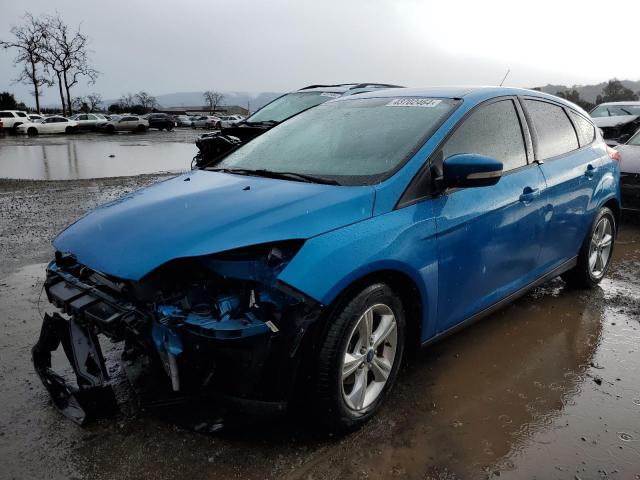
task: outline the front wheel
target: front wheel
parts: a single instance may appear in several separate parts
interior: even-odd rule
[[[333,313],[328,320],[329,324],[317,358],[317,380],[314,394],[317,417],[323,419],[323,425],[345,431],[356,429],[368,421],[379,409],[394,384],[403,355],[405,340],[405,323],[404,310],[401,300],[389,286],[383,283],[374,283],[344,302]]]
[[[609,268],[613,252],[616,234],[616,221],[612,211],[606,207],[601,207],[584,241],[578,256],[578,261],[576,266],[562,276],[565,281],[571,285],[581,288],[591,288],[597,285],[603,279]]]

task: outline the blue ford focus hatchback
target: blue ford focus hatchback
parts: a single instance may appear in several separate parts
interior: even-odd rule
[[[135,386],[152,384],[154,398],[196,397],[251,408],[282,410],[293,401],[301,401],[306,412],[336,428],[353,429],[372,417],[393,387],[405,351],[411,346],[427,345],[499,308],[544,281],[560,275],[572,285],[594,287],[609,268],[619,217],[619,167],[587,114],[574,104],[540,92],[507,88],[434,88],[377,91],[335,100],[303,112],[225,156],[217,164],[164,181],[96,209],[63,231],[54,241],[56,257],[47,267],[46,291],[49,301],[64,313],[47,314],[33,356],[35,367],[59,409],[79,423],[115,402],[97,335],[123,343],[123,367],[137,366]],[[78,385],[71,385],[51,369],[51,353],[61,342],[76,374]]]

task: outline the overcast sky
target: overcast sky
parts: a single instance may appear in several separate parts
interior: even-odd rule
[[[440,0],[435,2],[412,0],[178,0],[84,0],[0,0],[0,39],[10,38],[10,26],[19,24],[26,9],[35,14],[59,12],[68,24],[79,25],[91,38],[93,66],[102,73],[94,86],[79,85],[72,94],[77,95],[98,91],[106,98],[117,98],[123,93],[145,90],[153,94],[204,90],[261,92],[291,90],[307,84],[371,81],[417,86],[452,84],[498,84],[508,68],[511,72],[505,84],[515,86],[534,86],[550,83],[575,84],[596,83],[613,77],[640,80],[640,62],[636,57],[638,31],[634,24],[640,16],[640,1],[542,0],[517,1],[481,0]],[[13,51],[0,51],[0,89],[15,92],[20,101],[34,103],[27,86],[11,84],[18,71],[12,66]],[[57,102],[56,89],[50,88],[45,91],[45,103]]]

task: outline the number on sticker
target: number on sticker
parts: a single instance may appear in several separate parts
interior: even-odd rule
[[[441,103],[441,100],[436,99],[422,98],[396,98],[386,104],[386,106],[399,107],[415,107],[430,108],[435,107]]]

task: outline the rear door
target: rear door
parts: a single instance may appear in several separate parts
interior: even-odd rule
[[[530,125],[536,159],[540,162],[547,186],[547,204],[545,208],[545,229],[541,253],[541,263],[545,269],[550,270],[573,258],[577,255],[591,221],[586,212],[602,171],[599,155],[591,146],[595,138],[595,130],[590,121],[562,105],[539,99],[525,98],[522,102]]]
[[[531,143],[522,111],[516,98],[503,98],[476,107],[444,144],[437,157],[441,160],[458,153],[474,153],[490,156],[503,162],[503,176],[495,186],[457,189],[433,200],[437,228],[438,268],[438,331],[445,331],[534,281],[540,273],[539,258],[543,227],[543,214],[545,202],[545,182],[539,166],[533,162]]]

